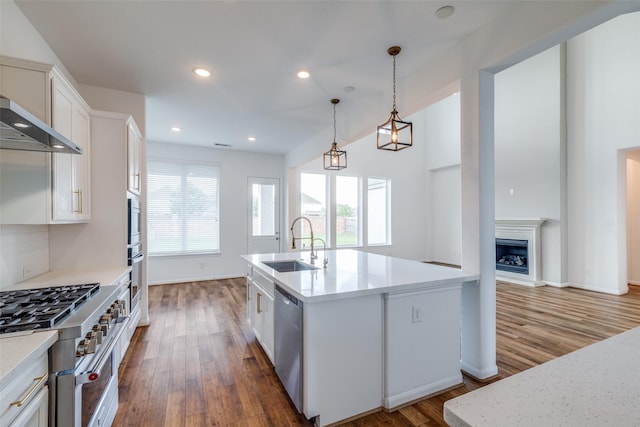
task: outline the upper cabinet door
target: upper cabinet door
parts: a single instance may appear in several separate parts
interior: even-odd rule
[[[142,186],[141,185],[141,148],[142,140],[140,132],[134,124],[130,122],[128,125],[128,138],[127,142],[128,156],[128,190],[136,194],[140,194]]]
[[[62,81],[54,77],[52,81],[52,127],[84,149],[82,155],[75,154],[57,153],[52,154],[52,222],[87,222],[90,218],[90,150],[89,113],[83,102],[75,92]]]
[[[74,176],[73,184],[76,204],[73,208],[76,220],[87,221],[91,218],[91,176],[90,165],[91,155],[90,132],[90,115],[88,110],[83,107],[81,103],[75,103],[72,118],[73,141],[83,148],[83,155],[72,155]]]

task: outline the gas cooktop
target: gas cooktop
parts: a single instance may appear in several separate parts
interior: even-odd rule
[[[0,292],[0,334],[29,330],[53,328],[58,324],[74,310],[98,292],[100,286],[98,282],[91,284],[56,286],[38,289],[31,289]]]

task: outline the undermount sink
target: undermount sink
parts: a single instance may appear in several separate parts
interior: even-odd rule
[[[311,270],[316,270],[320,268],[318,267],[295,260],[289,261],[263,261],[263,263],[278,272],[289,272]]]

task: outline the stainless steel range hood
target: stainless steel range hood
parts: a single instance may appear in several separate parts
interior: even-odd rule
[[[0,96],[0,149],[5,149],[27,151],[54,152],[77,154],[82,154],[82,149],[38,118],[24,109],[8,98]]]

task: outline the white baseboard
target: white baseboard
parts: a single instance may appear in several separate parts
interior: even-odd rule
[[[547,285],[554,287],[563,288],[572,286],[573,285],[569,282],[567,282],[559,283],[560,282],[546,281],[546,280],[543,282]]]
[[[633,285],[640,286],[640,281],[630,280],[629,280],[628,284]]]
[[[537,281],[521,280],[511,277],[504,276],[498,275],[496,272],[496,280],[499,281],[515,284],[520,285],[531,287],[538,287],[545,286],[545,282]]]
[[[614,290],[607,288],[594,287],[571,283],[569,287],[576,288],[590,291],[603,293],[613,295],[623,295],[627,293],[628,289],[623,290],[625,291],[620,291]]]
[[[459,385],[463,383],[463,378],[461,372],[459,374],[430,383],[392,396],[385,397],[383,401],[384,408],[392,411],[396,408],[405,404],[425,397],[446,389]]]
[[[169,284],[177,284],[181,283],[203,281],[218,280],[245,277],[245,273],[242,274],[207,277],[182,278],[178,280],[161,280],[150,282],[148,282],[148,286],[164,285]]]
[[[498,370],[497,365],[494,365],[483,369],[479,369],[466,363],[463,361],[461,361],[461,367],[462,371],[476,378],[481,380],[490,378],[498,374]]]

